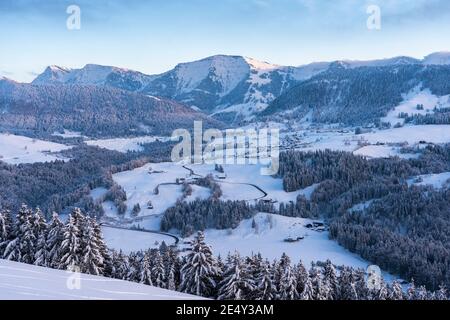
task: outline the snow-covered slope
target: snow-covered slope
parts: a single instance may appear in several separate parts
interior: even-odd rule
[[[437,65],[449,65],[450,63],[450,52],[435,52],[437,53],[433,53],[425,57],[422,61],[423,64],[430,65],[432,64]]]
[[[144,87],[152,78],[152,77],[139,72],[126,69],[109,66],[105,66],[92,64],[89,64],[80,69],[70,69],[58,66],[50,66],[46,68],[44,72],[37,77],[32,83],[36,85],[55,84],[67,84],[90,85],[104,85],[132,91],[136,91]]]
[[[32,139],[27,137],[9,134],[0,134],[0,160],[12,164],[27,163],[44,162],[48,162],[56,160],[64,160],[64,158],[55,153],[71,148],[70,146],[37,139]]]
[[[144,89],[145,93],[171,98],[182,102],[192,107],[209,112],[220,112],[225,110],[234,112],[238,114],[245,113],[247,107],[257,108],[271,100],[280,93],[280,89],[283,85],[287,85],[286,80],[291,83],[294,79],[287,80],[285,67],[277,66],[246,57],[218,55],[192,62],[179,64],[172,70],[158,76]],[[228,110],[229,106],[235,108]],[[281,77],[279,73],[284,73]]]
[[[71,72],[72,70],[68,68],[61,67],[59,66],[53,65],[48,67],[47,67],[44,72],[37,77],[33,82],[33,84],[40,84],[61,83],[65,82],[65,81]]]
[[[45,268],[14,262],[4,260],[0,260],[0,300],[84,300],[88,299],[105,300],[183,300],[202,299],[197,297],[150,286],[119,280],[102,277],[83,274],[75,274],[70,272]]]
[[[178,64],[175,68],[159,75],[148,75],[135,71],[108,66],[89,64],[80,69],[71,69],[55,66],[50,66],[34,80],[32,84],[52,84],[56,83],[111,86],[117,88],[144,93],[148,95],[173,99],[183,103],[195,109],[211,113],[217,118],[236,123],[243,119],[247,120],[252,118],[254,114],[266,109],[269,104],[283,93],[294,86],[319,74],[337,65],[350,69],[365,67],[397,66],[415,64],[450,64],[450,52],[437,52],[429,55],[421,60],[409,57],[402,56],[391,58],[365,61],[345,60],[330,62],[318,62],[300,66],[284,66],[276,65],[241,56],[216,55],[196,61]]]

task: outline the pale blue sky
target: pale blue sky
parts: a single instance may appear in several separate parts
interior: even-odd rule
[[[407,55],[420,58],[433,51],[450,51],[450,1],[445,0],[231,0],[10,0],[0,0],[0,75],[20,81],[30,81],[48,65],[54,64],[70,67],[81,67],[88,63],[111,65],[133,69],[151,74],[166,71],[179,63],[198,59],[215,54],[243,55],[281,65],[299,65],[317,61],[325,61],[341,59],[368,59]],[[382,17],[382,28],[378,31],[368,30],[366,26],[367,15],[366,10],[369,4],[380,5]],[[71,31],[66,29],[67,5],[76,4],[81,8],[81,30]]]

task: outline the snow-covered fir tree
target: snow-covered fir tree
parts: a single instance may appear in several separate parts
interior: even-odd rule
[[[202,232],[198,232],[191,244],[191,250],[185,259],[185,262],[181,270],[181,291],[202,296],[209,297],[214,294],[216,283],[214,279],[218,275],[218,270],[216,260],[213,255],[210,247],[204,242],[204,236]]]
[[[15,228],[15,238],[9,242],[5,249],[4,256],[6,259],[30,264],[34,264],[34,257],[37,241],[35,234],[33,220],[33,212],[26,205],[22,205],[18,213],[16,219]]]
[[[338,300],[349,300],[356,299],[355,292],[355,281],[354,279],[352,270],[348,267],[343,267],[340,271],[338,279],[339,285],[338,296]]]
[[[153,285],[152,278],[150,259],[148,252],[146,252],[143,257],[140,272],[139,284],[140,283],[148,285]]]
[[[330,300],[333,300],[337,298],[338,290],[338,283],[337,274],[334,266],[329,259],[325,262],[325,266],[323,268],[323,281],[328,288],[328,294],[327,298]]]
[[[154,262],[151,271],[153,282],[154,285],[158,287],[164,288],[166,286],[165,283],[165,270],[162,257],[161,256],[160,252],[158,249],[153,255],[153,260]]]
[[[259,274],[256,282],[257,286],[257,292],[256,299],[261,300],[275,300],[278,294],[276,286],[273,281],[273,273],[271,269],[269,261],[265,260],[261,266],[261,271]]]
[[[303,291],[300,296],[301,300],[314,300],[314,298],[316,295],[314,291],[314,289],[311,278],[308,276],[304,285],[304,287]]]
[[[113,251],[112,254],[112,266],[111,277],[124,280],[127,279],[127,276],[129,272],[129,267],[128,258],[122,251],[116,252],[118,251]]]
[[[104,240],[103,235],[100,224],[94,219],[93,222],[93,228],[96,241],[99,252],[103,261],[102,267],[104,276],[105,275],[110,275],[112,271],[112,261],[110,251],[107,246]]]
[[[448,292],[445,286],[441,284],[439,289],[435,294],[435,299],[438,300],[442,301],[444,300],[448,300]]]
[[[50,250],[48,240],[48,235],[47,226],[48,225],[44,224],[45,227],[41,228],[40,229],[38,233],[38,237],[35,256],[35,260],[34,264],[40,266],[47,267],[51,267]]]
[[[82,263],[82,241],[81,243],[82,230],[85,218],[82,214],[80,209],[76,208],[69,216],[69,220],[67,224],[64,229],[64,237],[61,246],[61,252],[60,269],[66,270],[70,268],[80,268],[80,264]]]
[[[223,279],[219,285],[218,299],[223,300],[239,300],[248,299],[250,295],[255,288],[255,285],[248,267],[242,260],[238,253],[235,253],[225,267],[225,271],[223,275]]]
[[[167,285],[165,286],[169,290],[176,290],[179,279],[180,264],[176,249],[172,247],[168,247],[163,254],[163,261],[165,270],[166,280]]]
[[[300,296],[304,290],[306,282],[309,277],[309,274],[304,265],[301,260],[295,267],[295,272],[297,279],[297,291]]]
[[[389,299],[392,300],[403,300],[404,295],[402,286],[401,285],[399,281],[395,280],[394,280],[392,284],[392,290],[391,288]]]
[[[6,246],[13,236],[13,226],[10,211],[8,210],[3,210],[1,211],[0,212],[0,258],[2,258]]]
[[[64,225],[59,218],[58,213],[53,213],[51,222],[48,227],[47,244],[48,249],[49,253],[48,257],[49,263],[48,261],[48,266],[54,268],[58,268],[60,264],[61,254],[61,248],[62,242],[64,238]]]
[[[96,222],[92,218],[86,217],[82,225],[81,236],[81,256],[80,267],[82,272],[95,275],[99,275],[103,274],[104,258],[102,254],[100,245],[103,241],[99,236],[95,229]]]
[[[297,285],[297,278],[290,264],[287,264],[284,268],[283,273],[281,276],[279,286],[278,298],[282,300],[294,300],[298,298]]]
[[[141,257],[141,253],[137,252],[133,252],[128,255],[128,262],[127,267],[128,272],[125,279],[129,281],[138,282],[139,282],[140,277],[141,261],[142,261]],[[151,267],[153,264],[153,258],[150,259],[150,260],[152,264]],[[151,256],[153,257],[153,255],[151,252]]]
[[[317,267],[313,266],[310,272],[310,276],[315,296],[314,295],[314,300],[327,300],[329,296],[329,292],[330,290],[326,283],[323,281],[321,272]]]

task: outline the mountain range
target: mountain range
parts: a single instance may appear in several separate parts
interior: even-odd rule
[[[30,84],[18,83],[5,78],[0,79],[0,127],[4,130],[19,130],[48,133],[65,128],[91,136],[109,136],[155,134],[166,134],[179,127],[192,128],[192,120],[202,120],[206,125],[220,128],[229,125],[238,125],[255,120],[269,120],[280,115],[282,120],[290,112],[289,117],[303,117],[312,111],[312,120],[319,122],[337,122],[353,125],[375,122],[401,101],[403,94],[420,85],[438,95],[450,94],[450,53],[440,52],[431,54],[421,60],[403,56],[387,59],[364,61],[345,60],[330,62],[319,62],[297,67],[276,65],[245,57],[219,55],[192,62],[179,64],[173,69],[159,75],[147,75],[136,71],[115,67],[89,64],[80,69],[71,69],[51,65]]]
[[[230,123],[235,123],[253,118],[257,114],[265,109],[278,97],[300,83],[328,70],[338,64],[347,69],[353,69],[361,67],[374,67],[412,65],[441,65],[450,64],[450,52],[439,52],[428,55],[423,60],[402,56],[386,59],[363,61],[344,60],[331,62],[318,62],[296,67],[276,65],[241,56],[218,55],[192,62],[178,64],[175,68],[164,73],[155,75],[147,75],[140,72],[114,67],[89,64],[80,69],[71,69],[55,66],[50,66],[31,83],[37,85],[60,84],[72,84],[106,86],[174,100],[198,110]]]

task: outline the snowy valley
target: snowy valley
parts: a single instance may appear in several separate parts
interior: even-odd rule
[[[182,63],[166,73],[151,76],[120,68],[89,65],[79,70],[51,66],[30,85],[0,80],[0,92],[7,102],[0,106],[0,243],[0,291],[0,298],[19,299],[196,299],[201,297],[225,299],[243,298],[256,299],[266,292],[252,282],[268,281],[268,272],[279,277],[270,279],[276,286],[268,297],[289,299],[356,298],[344,290],[331,293],[325,281],[330,269],[342,287],[360,285],[364,297],[402,295],[417,282],[419,294],[429,297],[443,294],[441,285],[448,285],[448,244],[445,239],[450,221],[448,217],[450,182],[450,89],[445,82],[435,81],[436,74],[450,80],[450,61],[442,54],[435,54],[420,60],[401,58],[361,62],[345,61],[286,67],[237,56],[216,56],[189,63]],[[170,161],[171,152],[177,140],[169,135],[173,128],[192,130],[194,120],[204,121],[204,128],[256,130],[276,128],[280,130],[280,170],[273,176],[261,175],[261,164],[215,164]],[[198,254],[205,254],[212,282],[195,291],[192,283],[195,271],[189,263]],[[77,292],[64,289],[67,268],[73,264],[84,264],[81,277],[83,288]],[[385,288],[375,293],[364,287],[370,265],[380,265]],[[241,268],[249,286],[234,294],[227,281],[234,271]],[[387,97],[366,93],[370,85],[360,82],[361,78],[376,77],[379,85],[391,94]],[[70,241],[76,237],[93,250],[73,249]],[[61,244],[63,250],[51,259],[46,255]],[[429,234],[433,234],[428,254],[423,248]],[[32,224],[45,219],[49,225],[40,229]],[[27,235],[17,223],[30,223]],[[34,212],[25,210],[22,204],[41,209]],[[57,240],[49,235],[56,228],[60,233]],[[401,74],[393,85],[388,77]],[[42,111],[47,108],[54,111],[54,117]],[[36,253],[21,252],[30,246]],[[96,241],[87,240],[92,233],[96,234]],[[86,264],[86,257],[92,258],[92,264]],[[39,265],[21,265],[13,261]]]

